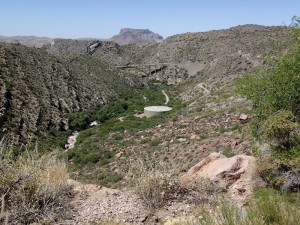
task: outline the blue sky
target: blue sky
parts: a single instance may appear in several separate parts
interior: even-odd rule
[[[293,15],[300,16],[300,0],[190,0],[90,0],[0,0],[0,35],[8,36],[19,35],[30,35],[51,37],[72,38],[94,37],[97,38],[108,38],[118,33],[121,28],[146,28],[162,35],[164,38],[176,34],[190,32],[197,32],[228,28],[239,25],[248,24],[271,25],[278,25],[289,24]]]

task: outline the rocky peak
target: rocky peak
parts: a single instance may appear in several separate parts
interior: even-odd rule
[[[119,34],[112,37],[110,40],[117,42],[119,44],[124,45],[122,44],[139,43],[157,43],[163,40],[163,37],[158,34],[153,32],[148,29],[138,29],[124,28],[122,29],[121,29]]]

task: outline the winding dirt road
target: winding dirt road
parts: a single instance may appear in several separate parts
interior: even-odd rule
[[[163,89],[162,92],[166,99],[166,102],[163,104],[167,105],[169,101],[169,97]]]

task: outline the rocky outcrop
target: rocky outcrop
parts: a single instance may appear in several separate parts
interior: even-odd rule
[[[193,167],[184,175],[180,178],[180,182],[185,186],[192,187],[199,184],[199,182],[202,179],[207,178],[220,187],[227,190],[234,200],[241,202],[241,203],[248,197],[252,194],[254,188],[258,183],[257,177],[255,173],[255,158],[251,156],[242,155],[238,155],[228,158],[223,155],[219,153],[212,153],[207,157]]]
[[[109,40],[114,41],[121,45],[135,43],[158,43],[162,41],[163,39],[163,37],[158,34],[153,32],[148,29],[136,29],[125,28],[121,29],[119,34],[114,36]]]

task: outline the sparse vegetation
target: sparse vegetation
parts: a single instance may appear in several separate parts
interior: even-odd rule
[[[275,190],[260,190],[256,192],[250,203],[245,209],[239,208],[224,200],[213,206],[211,212],[204,208],[201,208],[197,217],[185,218],[177,218],[169,220],[164,224],[169,225],[205,225],[209,224],[214,225],[238,225],[261,224],[271,224],[269,225],[284,224],[297,225],[300,221],[300,203],[298,199],[293,196],[278,193]]]
[[[144,202],[150,209],[155,209],[160,207],[164,205],[170,196],[174,191],[177,183],[175,179],[171,175],[170,173],[164,172],[159,171],[157,167],[152,163],[140,161],[135,167],[131,168],[131,172],[133,175],[132,182],[134,191]]]
[[[65,199],[68,192],[68,188],[67,181],[68,177],[67,168],[65,162],[58,160],[56,157],[49,155],[40,156],[36,149],[35,151],[25,151],[21,154],[15,157],[10,148],[5,147],[2,140],[0,147],[0,192],[2,209],[1,211],[0,222],[10,224],[30,224],[35,222],[44,223],[54,223],[60,215],[65,211]]]
[[[35,223],[55,223],[64,209],[64,198],[69,189],[66,183],[68,177],[66,164],[56,158],[56,152],[48,154],[53,145],[60,149],[64,148],[66,137],[76,130],[80,132],[74,149],[65,151],[70,175],[80,181],[110,187],[123,187],[130,181],[134,191],[149,209],[153,213],[167,203],[175,203],[210,204],[192,218],[179,218],[171,220],[165,224],[299,224],[299,196],[268,190],[257,191],[245,208],[241,209],[226,201],[216,204],[210,200],[221,191],[208,179],[199,181],[198,190],[180,187],[174,174],[165,171],[176,170],[176,177],[188,170],[211,151],[223,152],[228,158],[240,153],[248,153],[254,138],[244,133],[250,120],[254,125],[253,132],[259,139],[270,143],[270,154],[266,154],[257,147],[252,152],[258,159],[257,170],[270,187],[287,191],[299,192],[299,184],[293,184],[286,188],[282,187],[286,180],[293,176],[297,177],[300,160],[299,113],[300,93],[299,85],[300,38],[298,30],[288,44],[284,46],[282,55],[277,48],[267,56],[262,67],[252,74],[238,79],[238,92],[249,100],[234,95],[234,79],[248,71],[258,62],[264,61],[253,56],[262,54],[262,49],[269,49],[268,38],[285,39],[291,29],[279,28],[264,28],[253,24],[220,32],[213,32],[176,35],[154,45],[136,45],[120,46],[112,44],[100,46],[93,55],[79,54],[91,41],[67,40],[57,41],[59,47],[51,53],[62,56],[52,57],[43,49],[36,50],[17,45],[0,44],[0,83],[0,88],[4,95],[0,110],[0,138],[7,131],[21,142],[25,142],[26,138],[43,143],[43,147],[34,151],[33,147],[11,148],[2,147],[0,153],[0,198],[1,206],[0,223],[24,224]],[[174,109],[165,114],[147,119],[142,117],[143,107],[151,105],[163,105],[166,99],[161,90],[166,91],[170,97],[169,105]],[[124,68],[117,71],[115,66],[135,64],[166,62],[158,71],[153,70],[145,77],[145,73],[132,68]],[[242,111],[249,118],[243,121],[238,118]],[[103,224],[123,224],[112,220]],[[92,121],[98,121],[98,126],[89,126]],[[101,187],[94,185],[91,189],[101,190]],[[148,222],[150,215],[140,220]],[[192,76],[191,69],[198,75]],[[121,200],[124,196],[116,194]],[[116,196],[112,193],[110,200]],[[147,155],[150,160],[145,161]]]

